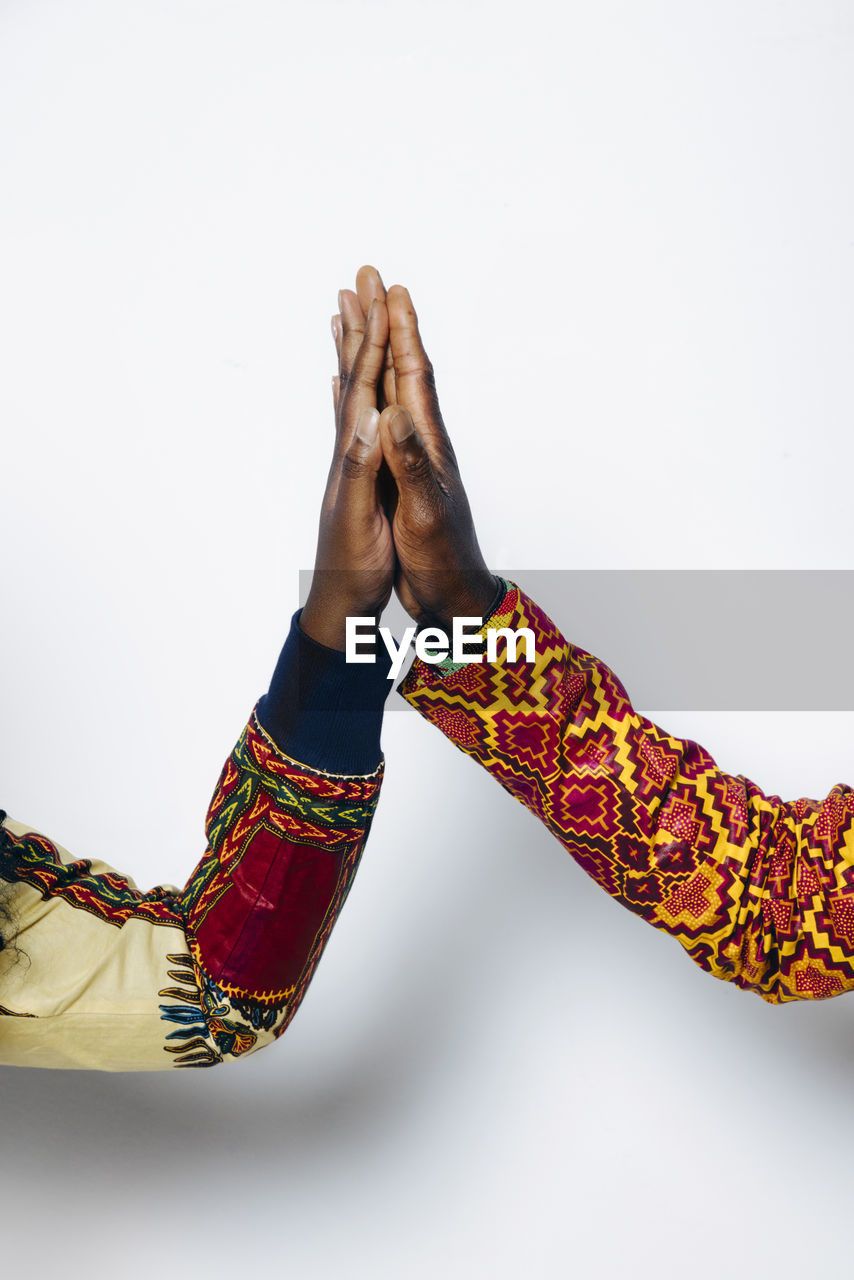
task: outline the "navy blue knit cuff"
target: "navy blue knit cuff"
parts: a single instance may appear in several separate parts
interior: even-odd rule
[[[301,609],[292,616],[290,630],[280,655],[267,693],[258,701],[257,716],[264,729],[284,753],[308,767],[336,774],[371,774],[381,762],[380,732],[385,702],[393,683],[387,677],[392,663],[383,645],[377,641],[375,662],[360,664],[347,663],[344,652],[328,648],[304,634],[298,625]]]

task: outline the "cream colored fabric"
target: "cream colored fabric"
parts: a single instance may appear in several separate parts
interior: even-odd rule
[[[186,991],[188,1012],[201,1005],[202,995],[182,927],[131,918],[119,928],[56,896],[45,898],[29,884],[13,883],[9,899],[17,951],[0,954],[0,1004],[7,1016],[0,1016],[0,1064],[8,1065],[114,1070],[166,1069],[178,1064],[173,1053],[164,1050],[169,1032],[179,1025],[163,1017],[161,1006],[180,1008],[185,1002],[166,992],[177,989]],[[37,829],[7,817],[2,825],[17,837]],[[252,1051],[274,1040],[273,1030],[261,1035],[253,1032]],[[94,860],[90,873],[101,877],[115,869]],[[63,864],[75,861],[67,849],[51,840]],[[136,884],[125,875],[124,882],[133,890]],[[175,886],[162,886],[180,896]]]

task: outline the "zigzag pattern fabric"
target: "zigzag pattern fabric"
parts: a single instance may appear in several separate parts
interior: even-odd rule
[[[610,895],[654,926],[675,936],[700,967],[773,1003],[835,996],[854,988],[854,791],[840,783],[821,801],[802,799],[790,802],[763,792],[747,776],[726,774],[698,743],[673,737],[635,711],[621,682],[603,662],[567,641],[549,617],[519,587],[507,582],[504,598],[483,627],[531,628],[535,637],[536,662],[508,661],[501,645],[496,663],[428,664],[416,659],[398,691],[463,751],[477,761],[547,826],[582,868]]]
[[[0,813],[0,876],[10,885],[10,905],[21,962],[3,953],[3,1004],[0,1015],[0,1064],[120,1070],[209,1067],[251,1053],[281,1036],[299,1007],[354,878],[379,796],[384,764],[371,775],[339,776],[306,767],[282,753],[257,720],[257,703],[217,781],[206,819],[207,848],[183,890],[166,885],[142,894],[132,880],[105,864],[77,858],[41,833]]]

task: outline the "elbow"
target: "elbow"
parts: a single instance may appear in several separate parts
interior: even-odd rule
[[[172,1066],[180,1068],[203,1068],[241,1059],[272,1043],[283,1031],[287,1009],[280,1007],[264,1008],[257,1002],[232,997],[186,957],[183,970],[173,970],[171,976],[182,979],[185,984],[161,991],[161,996],[171,996],[170,1002],[160,1005],[161,1020],[167,1024],[163,1048],[173,1057]],[[173,962],[182,958],[175,956]]]

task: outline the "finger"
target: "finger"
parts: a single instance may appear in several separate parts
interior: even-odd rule
[[[338,298],[342,327],[342,341],[339,356],[339,374],[345,383],[347,379],[364,335],[365,316],[358,298],[353,291],[344,289],[340,291]]]
[[[375,298],[385,301],[386,291],[380,273],[375,267],[366,265],[360,268],[356,277],[357,294],[364,313],[367,315],[371,302]],[[387,345],[382,379],[381,396],[383,407],[396,403],[396,399],[393,358],[390,345]]]
[[[382,398],[384,407],[396,404],[397,400],[396,382],[393,357],[390,342],[386,348],[386,354],[382,378]]]
[[[435,511],[440,504],[442,496],[428,450],[409,413],[404,407],[396,405],[386,408],[380,416],[379,427],[382,451],[397,488],[400,509],[424,513]]]
[[[340,362],[343,333],[341,318],[340,314],[332,315],[331,322],[332,333],[337,355]]]
[[[340,457],[340,433],[338,429],[339,421],[340,382],[340,376],[333,376],[331,380],[331,387],[333,402],[334,421],[336,430],[336,443],[327,476],[324,500],[324,504],[332,502],[337,491]]]
[[[340,432],[342,447],[346,449],[354,433],[360,416],[365,409],[377,407],[378,384],[383,369],[388,338],[388,315],[384,300],[374,298],[371,303],[361,342],[348,377],[341,377],[339,404]]]
[[[356,520],[375,513],[379,505],[377,478],[383,459],[379,430],[380,414],[374,405],[363,410],[359,417],[352,440],[342,457],[335,501],[336,508],[340,509],[342,503],[347,503],[347,517]]]
[[[415,310],[407,289],[395,284],[387,293],[387,303],[395,384],[396,401],[408,410],[434,462],[438,465],[454,456],[440,410],[436,390],[433,368],[422,342]]]
[[[375,298],[385,302],[386,291],[379,272],[374,266],[366,265],[359,268],[356,275],[356,291],[363,312],[366,317],[371,303]]]
[[[361,415],[367,409],[377,409],[378,381],[381,372],[388,335],[388,321],[385,303],[373,300],[366,322],[361,343],[348,378],[339,375],[335,399],[336,443],[327,483],[327,492],[333,502],[338,490],[343,459],[353,441]]]

